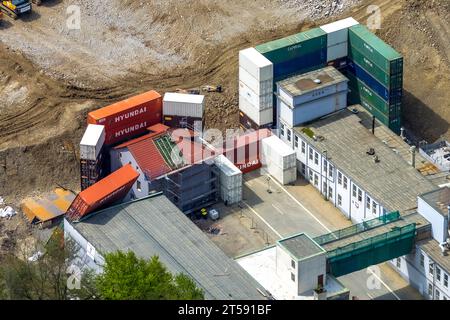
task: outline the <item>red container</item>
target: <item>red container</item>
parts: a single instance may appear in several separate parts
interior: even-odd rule
[[[89,113],[87,122],[90,124],[104,125],[106,133],[106,144],[110,144],[126,140],[128,138],[133,136],[137,130],[130,130],[130,128],[141,126],[145,123],[147,127],[148,127],[161,122],[162,118],[162,98],[160,94],[155,91],[150,91],[119,102],[114,104],[94,111]],[[132,135],[120,134],[121,138],[110,138],[115,136],[116,136],[117,132],[121,132],[122,129],[133,133]],[[145,129],[140,131],[145,133]],[[111,139],[108,141],[108,137]]]
[[[87,189],[79,193],[67,211],[66,214],[67,219],[72,220],[80,219],[82,217],[100,208],[124,198],[128,193],[140,175],[135,171],[131,165],[126,165]]]
[[[145,119],[134,123],[128,124],[125,126],[106,129],[105,145],[113,145],[127,140],[138,136],[144,134],[148,133],[147,128],[153,124],[148,123]]]

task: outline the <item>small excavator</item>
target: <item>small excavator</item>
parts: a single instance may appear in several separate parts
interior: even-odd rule
[[[1,11],[15,20],[16,19],[21,15],[25,14],[26,13],[30,13],[32,9],[32,5],[30,0],[12,0],[8,1],[1,1],[0,5],[0,9]]]

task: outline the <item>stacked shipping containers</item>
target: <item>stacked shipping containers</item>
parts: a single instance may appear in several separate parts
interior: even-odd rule
[[[163,101],[163,120],[165,125],[174,128],[182,128],[203,130],[204,124],[204,95],[198,95],[174,93],[165,93]]]
[[[105,128],[101,125],[95,125],[89,124],[80,143],[80,168],[81,186],[81,190],[84,190],[91,186],[103,178],[105,165],[103,148],[105,140]]]
[[[296,181],[297,179],[296,152],[284,143],[276,136],[272,136],[262,140],[262,155],[265,168],[266,167],[269,174],[282,184],[285,185]]]
[[[153,125],[161,122],[162,114],[162,98],[160,94],[155,91],[151,91],[132,97],[109,106],[93,111],[88,114],[88,124],[105,125],[105,145],[113,145],[147,132],[147,128]]]
[[[221,198],[226,205],[230,205],[238,203],[242,200],[242,183],[243,185],[242,173],[233,163],[224,156],[220,154],[214,161],[220,172],[219,178],[220,194]]]
[[[403,59],[401,55],[368,30],[365,26],[359,25],[349,27],[349,47],[347,75],[350,81],[349,86],[349,104],[361,104],[381,122],[395,132],[400,134],[401,123],[403,84]]]
[[[239,96],[240,124],[243,129],[256,129],[272,126],[273,120],[273,64],[267,59],[253,48],[243,50],[239,52]]]

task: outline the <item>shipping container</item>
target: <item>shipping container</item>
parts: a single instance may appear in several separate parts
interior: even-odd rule
[[[98,209],[104,208],[105,206],[113,204],[126,196],[140,175],[135,171],[131,165],[126,165],[87,189],[79,193],[67,211],[66,216],[69,220],[77,220]]]
[[[272,62],[265,57],[254,48],[248,48],[239,52],[239,67],[245,70],[254,78],[259,82],[273,79],[273,66]]]
[[[87,160],[80,160],[80,167],[81,187],[81,191],[96,183],[105,176],[103,157],[100,157],[97,161]]]
[[[246,114],[249,118],[259,126],[270,126],[273,122],[273,108],[267,108],[263,110],[260,110],[249,102],[245,97],[239,96],[239,110]]]
[[[155,91],[151,91],[132,97],[109,106],[93,111],[88,114],[88,124],[104,125],[107,136],[112,131],[117,131],[123,128],[127,128],[139,123],[146,122],[150,126],[161,122],[162,112],[162,98],[160,94]]]
[[[287,61],[274,64],[274,77],[275,81],[279,81],[280,79],[284,79],[292,75],[304,73],[325,67],[327,62],[327,47],[305,54],[291,59]]]
[[[403,58],[398,52],[375,35],[366,26],[358,24],[349,28],[349,48],[356,48],[367,58],[382,69],[385,73],[392,74],[403,73]]]
[[[133,124],[129,124],[123,127],[116,127],[110,128],[106,130],[105,145],[114,145],[136,137],[143,134],[148,133],[147,128],[155,123],[149,123],[146,121],[140,121],[142,122],[137,122]]]
[[[350,48],[348,57],[360,66],[365,70],[373,77],[380,82],[387,88],[390,90],[403,87],[403,73],[393,74],[389,74],[387,73],[367,58],[360,52],[355,48]]]
[[[84,134],[80,143],[80,158],[83,159],[96,161],[103,147],[105,140],[105,130],[104,126],[100,125],[95,125],[89,124]]]
[[[339,44],[348,42],[348,29],[353,26],[360,23],[354,19],[352,17],[333,22],[320,27],[327,35],[327,46],[330,47]]]
[[[335,60],[344,58],[348,56],[348,42],[343,42],[345,43],[341,43],[331,46],[330,45],[327,49],[327,63],[331,61],[335,61]]]
[[[283,169],[277,166],[273,165],[269,165],[264,168],[271,176],[277,180],[280,184],[285,185],[293,183],[297,180],[297,167],[293,167],[288,169],[283,170]]]
[[[241,129],[245,131],[248,130],[257,130],[266,128],[270,129],[272,127],[272,123],[271,123],[264,125],[259,126],[258,124],[257,124],[242,111],[239,111],[239,115],[240,121],[239,121]]]
[[[271,91],[266,94],[262,95],[258,95],[247,86],[243,82],[239,81],[239,96],[242,97],[249,103],[257,109],[260,110],[268,109],[273,107],[273,92]]]
[[[386,87],[373,77],[359,65],[350,59],[349,61],[347,69],[351,74],[355,76],[368,86],[387,102],[391,99],[396,99],[401,98],[403,93],[403,89],[399,88],[389,91]]]
[[[227,158],[223,155],[220,155],[214,159],[214,163],[218,168],[220,172],[219,181],[220,185],[227,189],[234,189],[242,186],[242,172]]]
[[[296,152],[282,141],[281,139],[273,135],[262,140],[262,154],[263,164],[267,166],[275,166],[279,167],[283,170],[289,169],[296,166]]]
[[[239,67],[239,81],[243,83],[258,96],[264,96],[262,95],[272,94],[273,90],[273,79],[266,80],[262,81],[258,80],[255,78],[249,73],[244,69],[241,67]]]
[[[195,118],[204,118],[204,96],[202,95],[185,94],[175,93],[165,93],[163,101],[163,116],[167,115],[176,116],[188,117]]]
[[[296,34],[280,39],[256,46],[255,49],[273,63],[276,64],[282,64],[294,60],[312,53],[316,53],[327,48],[327,36],[325,32],[319,28],[315,28],[310,30]],[[275,69],[273,73],[276,73]]]
[[[163,124],[172,128],[185,128],[198,131],[203,130],[204,126],[205,118],[200,118],[186,117],[170,115],[165,115],[163,118]]]
[[[327,66],[331,66],[335,68],[340,71],[346,69],[348,62],[347,56],[342,58],[331,61],[330,60],[327,64]]]
[[[361,102],[360,104],[369,112],[373,115],[383,124],[389,128],[398,135],[400,133],[401,123],[402,123],[401,116],[400,114],[388,116],[380,111],[363,98],[360,98]]]
[[[225,205],[231,205],[236,204],[242,201],[243,190],[242,185],[241,187],[229,190],[230,189],[221,188],[220,192],[220,196]]]

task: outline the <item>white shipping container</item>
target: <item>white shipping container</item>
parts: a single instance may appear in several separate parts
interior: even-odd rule
[[[254,48],[248,48],[239,52],[239,66],[241,67],[251,74],[255,78],[259,81],[263,81],[273,79],[273,64],[266,58]]]
[[[284,143],[281,139],[276,136],[271,136],[262,140],[262,153],[263,161],[264,165],[269,166],[276,166],[283,170],[289,169],[296,166],[296,152],[290,147]]]
[[[262,81],[260,81],[255,78],[249,73],[244,69],[241,67],[239,67],[239,81],[243,83],[250,89],[255,92],[256,95],[263,95],[272,94],[273,90],[273,79],[266,80]]]
[[[284,170],[277,166],[274,165],[265,167],[266,171],[274,178],[283,185],[286,185],[295,182],[297,179],[297,167],[295,166],[291,168],[287,169]]]
[[[105,141],[105,129],[103,125],[97,125],[89,124],[84,134],[80,143],[80,159],[96,161],[101,151]]]
[[[221,193],[221,199],[228,205],[230,205],[238,203],[243,200],[242,199],[242,187],[233,189],[230,190],[225,188],[221,188],[220,195]]]
[[[163,115],[180,116],[184,117],[203,118],[204,114],[204,96],[202,95],[185,94],[175,93],[165,93],[163,101]]]
[[[354,19],[355,18],[349,18],[344,19],[325,25],[320,27],[323,31],[327,33],[327,44],[329,47],[341,43],[348,41],[348,28],[349,28],[360,23]]]
[[[215,158],[214,163],[218,168],[220,172],[219,180],[220,182],[221,188],[225,189],[230,190],[242,187],[243,180],[242,179],[242,173],[228,158],[223,155],[219,155],[219,156]]]
[[[253,91],[246,85],[240,81],[239,84],[239,95],[246,98],[248,102],[260,110],[262,110],[273,107],[273,95],[272,91],[264,95],[258,95]]]
[[[348,42],[342,42],[344,43],[339,43],[334,45],[327,48],[327,62],[328,62],[348,56]]]
[[[245,97],[239,96],[239,109],[244,113],[259,126],[262,126],[273,123],[273,108],[269,108],[262,110],[260,110],[249,102]]]

